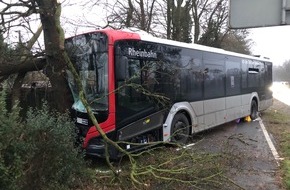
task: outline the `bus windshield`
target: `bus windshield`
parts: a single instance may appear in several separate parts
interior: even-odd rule
[[[93,111],[107,111],[108,109],[108,60],[107,43],[106,36],[102,34],[98,33],[92,34],[86,34],[74,37],[66,40],[66,48],[71,60],[73,63],[79,75],[87,101],[88,101]],[[74,99],[73,109],[78,110],[76,111],[86,112],[84,107],[80,100],[75,80],[71,72],[72,71],[67,71],[69,86],[72,92]]]

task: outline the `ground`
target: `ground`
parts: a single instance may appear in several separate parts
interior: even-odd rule
[[[238,190],[242,189],[261,190],[278,190],[289,189],[284,179],[287,178],[287,164],[283,164],[284,160],[279,167],[270,150],[258,121],[233,123],[232,122],[198,134],[194,135],[191,141],[195,145],[184,151],[176,151],[176,147],[172,146],[162,146],[143,154],[142,156],[136,159],[137,163],[136,178],[140,184],[133,183],[130,179],[130,165],[128,159],[124,159],[114,165],[121,171],[118,178],[112,179],[110,173],[99,171],[100,165],[105,165],[105,162],[99,162],[95,165],[97,172],[97,184],[95,188],[104,189],[210,189],[223,189]],[[276,100],[275,99],[272,107],[261,113],[262,120],[281,157],[290,158],[286,151],[288,142],[286,134],[290,134],[290,116],[290,107]]]
[[[263,121],[277,150],[280,157],[281,157],[280,164],[280,171],[279,169],[280,174],[278,179],[276,180],[280,180],[282,185],[281,189],[290,189],[290,164],[289,166],[290,155],[290,107],[287,105],[275,99],[274,100],[273,106],[268,109],[264,112],[262,114]]]

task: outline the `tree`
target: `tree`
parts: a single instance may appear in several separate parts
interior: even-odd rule
[[[15,84],[15,88],[19,88],[19,85],[28,71],[39,70],[45,68],[52,85],[54,98],[54,102],[51,102],[54,107],[63,112],[71,106],[70,98],[70,93],[65,76],[65,65],[63,56],[64,48],[64,34],[60,25],[60,21],[61,5],[55,0],[29,0],[13,3],[7,3],[3,1],[4,7],[1,12],[2,21],[1,24],[3,32],[9,37],[11,36],[11,31],[17,29],[28,31],[27,36],[31,36],[31,40],[26,43],[22,43],[22,37],[24,36],[19,35],[19,45],[21,45],[20,50],[17,57],[15,58],[1,60],[0,64],[1,74],[2,79],[14,73],[18,73],[17,79]],[[33,16],[39,17],[42,25],[44,37],[45,52],[31,52],[32,46],[36,41],[40,34],[39,30],[34,35],[30,22]],[[23,7],[20,11],[16,7]]]
[[[197,43],[208,46],[213,47],[221,48],[229,51],[233,51],[239,53],[250,54],[251,40],[247,39],[248,34],[247,30],[232,30],[228,28],[228,0],[221,0],[207,1],[193,0],[192,12],[194,24],[194,42]]]
[[[53,87],[54,96],[56,101],[54,105],[58,110],[63,111],[67,109],[71,106],[70,91],[66,79],[65,73],[65,69],[67,64],[65,61],[64,52],[65,54],[64,45],[64,41],[65,39],[63,30],[60,24],[61,4],[54,0],[36,0],[39,10],[40,17],[43,28],[45,49],[45,53],[47,65],[47,74]]]
[[[90,6],[94,6],[96,7],[100,5],[100,3],[103,7],[103,8],[108,14],[106,17],[106,26],[103,27],[109,27],[118,29],[126,27],[134,27],[143,30],[147,32],[152,32],[152,27],[154,27],[153,20],[157,15],[154,11],[155,3],[156,5],[157,0],[133,0],[121,1],[117,0],[119,1],[113,3],[109,1],[98,2],[98,3],[92,2]]]
[[[155,36],[190,43],[192,42],[204,45],[226,49],[249,54],[250,44],[248,40],[246,40],[247,33],[245,32],[230,30],[227,25],[228,19],[228,0],[170,0],[166,1],[158,0],[128,0],[126,1],[118,1],[114,3],[107,1],[95,3],[89,3],[89,6],[93,6],[104,9],[106,13],[106,27],[118,28],[133,27],[143,30],[150,33]],[[224,47],[229,44],[231,47]],[[234,48],[234,46],[238,46],[240,48]],[[234,45],[230,44],[238,43]]]
[[[197,41],[197,43],[208,46],[220,48],[223,37],[222,33],[227,33],[228,29],[229,28],[225,27],[228,16],[227,11],[227,7],[225,4],[226,0],[218,0],[212,2],[208,4],[206,11],[204,13],[206,18],[205,21],[206,25],[200,26],[204,29],[204,33],[200,36],[202,37]]]
[[[273,69],[273,80],[276,81],[286,81],[290,82],[290,78],[289,74],[290,70],[290,60],[286,60],[282,65],[278,66],[274,66]]]
[[[192,42],[191,32],[192,26],[192,21],[190,13],[192,3],[190,0],[186,0],[184,4],[184,0],[180,0],[174,1],[175,0],[170,0],[168,1],[167,2],[167,38],[170,39],[189,43]]]
[[[248,33],[248,31],[246,30],[231,30],[223,36],[223,39],[221,43],[221,48],[222,48],[229,51],[245,54],[250,55],[251,53],[250,49],[252,42],[250,39],[247,39]]]

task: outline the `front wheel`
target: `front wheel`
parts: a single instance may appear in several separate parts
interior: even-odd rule
[[[251,105],[251,111],[250,116],[251,120],[255,120],[258,116],[258,106],[256,101],[254,100],[252,100]]]
[[[187,117],[183,114],[181,113],[179,113],[175,115],[173,121],[172,120],[171,131],[171,141],[180,144],[186,144],[187,141],[189,136],[190,130],[189,122]]]

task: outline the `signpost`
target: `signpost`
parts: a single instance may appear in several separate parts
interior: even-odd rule
[[[245,28],[264,27],[269,26],[290,25],[290,0],[230,0],[229,13],[229,27],[234,29]]]

